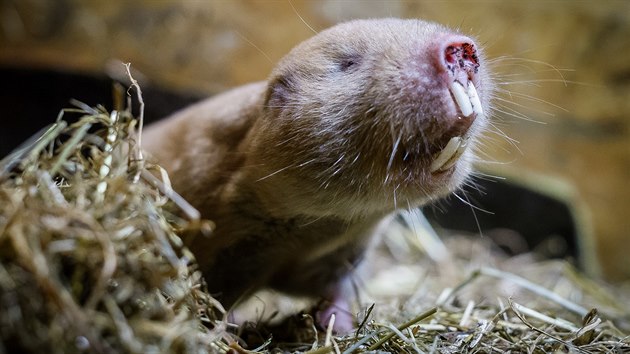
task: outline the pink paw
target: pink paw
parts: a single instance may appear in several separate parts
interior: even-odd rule
[[[340,297],[336,297],[331,301],[326,300],[320,305],[320,309],[316,313],[316,319],[319,326],[324,329],[327,329],[330,323],[330,319],[334,313],[335,319],[333,326],[333,332],[337,334],[346,334],[352,332],[356,327],[355,317],[352,311],[349,302],[344,298]]]

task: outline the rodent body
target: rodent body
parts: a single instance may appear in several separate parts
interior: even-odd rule
[[[473,40],[439,25],[418,20],[379,19],[353,21],[335,26],[298,45],[277,65],[267,81],[242,86],[192,106],[149,128],[145,133],[144,146],[169,173],[174,188],[217,225],[211,237],[195,237],[190,246],[204,272],[210,291],[228,306],[259,288],[269,287],[293,294],[338,299],[339,284],[361,258],[378,223],[397,209],[412,208],[441,197],[458,187],[469,173],[476,138],[485,125],[492,85],[479,50]]]

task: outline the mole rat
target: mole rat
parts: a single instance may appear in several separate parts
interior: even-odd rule
[[[168,171],[174,189],[217,225],[211,236],[195,236],[188,244],[197,259],[211,293],[228,308],[260,288],[271,288],[285,293],[330,300],[318,314],[320,324],[325,324],[332,313],[338,313],[334,328],[340,333],[352,329],[354,317],[347,313],[348,301],[343,289],[349,275],[362,257],[379,222],[399,209],[414,208],[439,198],[458,188],[470,173],[476,140],[486,123],[493,86],[480,49],[473,39],[438,24],[412,19],[374,19],[345,22],[321,32],[297,46],[277,64],[266,81],[245,85],[195,104],[148,128],[144,134],[144,148]]]

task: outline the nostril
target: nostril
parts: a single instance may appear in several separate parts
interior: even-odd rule
[[[448,46],[445,50],[445,54],[444,58],[446,63],[450,65],[455,65],[458,61],[457,57],[458,57],[457,53],[458,49],[454,46],[450,45],[452,46]]]
[[[460,43],[452,43],[446,46],[444,53],[444,62],[448,70],[456,77],[461,76],[457,74],[465,73],[470,80],[477,73],[480,65],[478,56],[474,44],[466,42],[462,42]]]
[[[474,44],[468,43],[462,43],[461,50],[461,60],[464,63],[459,65],[463,65],[466,69],[477,73],[479,66],[479,60]]]

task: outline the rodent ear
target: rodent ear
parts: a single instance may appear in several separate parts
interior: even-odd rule
[[[279,76],[271,80],[268,86],[265,102],[265,107],[273,109],[277,108],[281,108],[286,106],[290,95],[293,93],[293,84],[291,80],[284,76]]]

